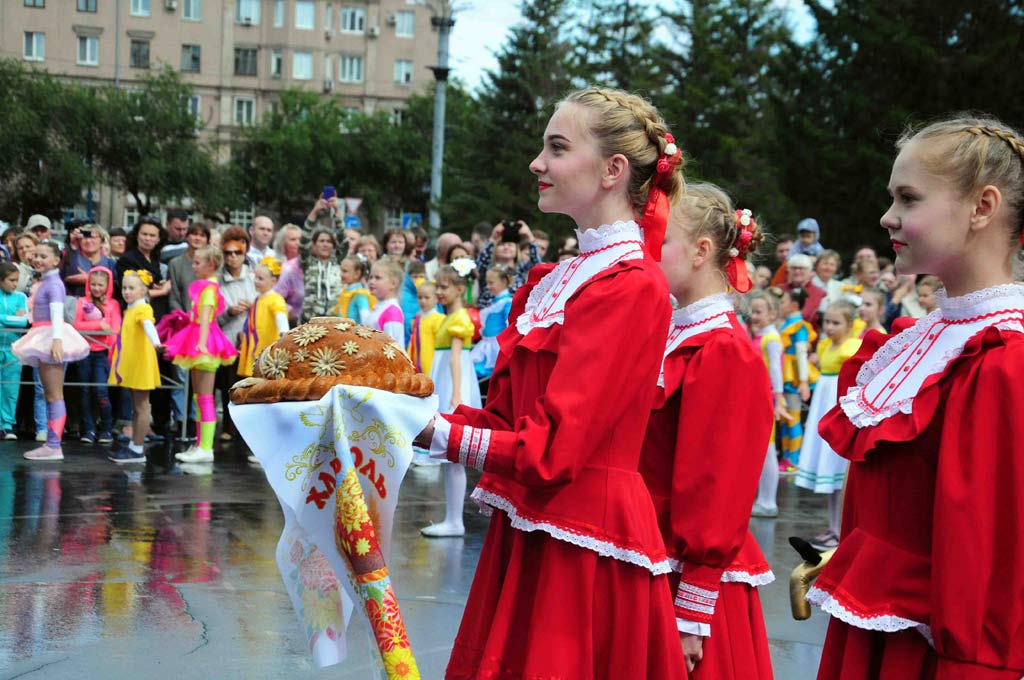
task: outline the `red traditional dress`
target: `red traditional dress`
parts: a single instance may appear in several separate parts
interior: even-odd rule
[[[516,321],[499,336],[500,350],[484,411],[463,406],[437,420],[432,452],[445,449],[449,459],[485,471],[472,497],[493,514],[446,677],[562,680],[585,678],[686,678],[685,665],[672,611],[667,575],[670,569],[649,494],[637,467],[644,432],[655,397],[655,387],[670,312],[665,278],[644,250],[640,229],[632,220],[579,233],[581,255],[552,267],[534,267],[529,282],[517,292],[510,318]]]
[[[874,331],[866,335],[860,352],[842,366],[839,404],[822,420],[819,431],[832,448],[851,461],[841,543],[807,597],[832,615],[818,678],[856,680],[866,679],[1019,680],[1024,673],[1024,420],[1020,413],[1024,393],[1024,287],[1010,283],[951,299],[938,292],[939,308],[893,337]]]
[[[771,388],[764,362],[738,321],[728,295],[719,293],[673,312],[659,383],[660,395],[645,436],[640,469],[652,495],[673,572],[670,579],[679,631],[705,636],[702,658],[690,677],[717,680],[756,680],[773,678],[767,636],[757,588],[775,579],[747,524],[774,421]]]

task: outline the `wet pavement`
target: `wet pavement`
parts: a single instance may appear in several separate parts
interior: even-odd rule
[[[20,455],[36,444],[0,441],[0,678],[175,678],[369,678],[367,638],[358,618],[349,634],[349,658],[342,666],[316,671],[305,649],[305,642],[278,574],[274,553],[283,524],[280,508],[259,467],[247,464],[245,451],[235,447],[218,451],[216,463],[186,471],[172,464],[169,450],[152,450],[148,465],[118,466],[106,460],[103,448],[67,444],[63,463],[28,463]],[[465,539],[423,539],[418,529],[443,515],[443,491],[439,468],[411,468],[402,489],[396,516],[390,569],[424,680],[442,677],[486,530],[486,520],[467,502]],[[796,561],[786,537],[819,533],[825,513],[824,499],[784,482],[780,490],[781,517],[777,520],[752,520],[751,527],[777,574],[777,581],[761,590],[776,675],[780,680],[814,679],[827,619],[818,612],[807,622],[793,622],[788,610],[788,572]]]

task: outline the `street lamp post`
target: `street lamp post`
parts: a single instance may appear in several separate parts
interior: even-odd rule
[[[451,7],[449,2],[443,0],[439,3],[440,11],[436,10],[432,3],[428,5],[434,13],[431,19],[431,26],[439,32],[438,49],[438,65],[431,68],[436,81],[433,126],[431,181],[430,188],[429,229],[432,236],[436,237],[441,228],[440,205],[442,197],[442,180],[447,79],[450,71],[449,65],[449,42],[450,34],[455,22],[451,15]]]

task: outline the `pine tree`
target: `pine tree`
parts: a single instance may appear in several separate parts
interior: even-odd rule
[[[443,213],[445,230],[455,229],[464,234],[480,220],[495,223],[501,219],[522,219],[533,225],[566,232],[572,225],[562,216],[542,216],[536,208],[537,192],[536,178],[529,172],[529,164],[541,149],[543,132],[555,104],[569,89],[568,47],[561,30],[566,18],[566,0],[525,0],[521,9],[523,21],[512,29],[508,42],[497,53],[498,69],[487,73],[478,100],[479,113],[472,125],[472,143],[461,158],[448,157],[448,162],[453,164],[452,183],[446,182],[446,196]]]
[[[578,86],[594,84],[621,89],[647,95],[659,86],[657,62],[652,47],[652,40],[655,30],[655,15],[650,6],[637,0],[577,0],[573,8],[573,30],[571,60],[572,74]]]
[[[780,188],[773,162],[779,152],[773,121],[775,112],[771,102],[778,85],[771,66],[781,50],[792,40],[782,15],[771,0],[710,0],[682,3],[664,16],[676,41],[660,49],[659,61],[667,89],[655,99],[691,162],[686,175],[721,184],[741,207],[749,207],[774,230],[787,230],[796,217],[796,210]]]

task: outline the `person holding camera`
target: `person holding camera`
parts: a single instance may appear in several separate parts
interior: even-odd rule
[[[488,306],[494,299],[486,284],[486,272],[492,264],[501,264],[512,268],[515,273],[510,291],[513,292],[526,281],[530,269],[541,262],[541,254],[529,226],[522,220],[503,220],[493,227],[489,241],[477,257],[476,262],[478,271],[480,295],[477,303],[480,308]],[[528,259],[519,263],[519,249],[518,244],[524,240],[528,245]]]
[[[117,265],[114,259],[102,254],[103,233],[102,228],[92,224],[85,224],[72,230],[69,240],[71,246],[66,257],[61,275],[66,287],[68,296],[81,297],[85,295],[88,273],[93,267],[103,267],[112,272]]]

